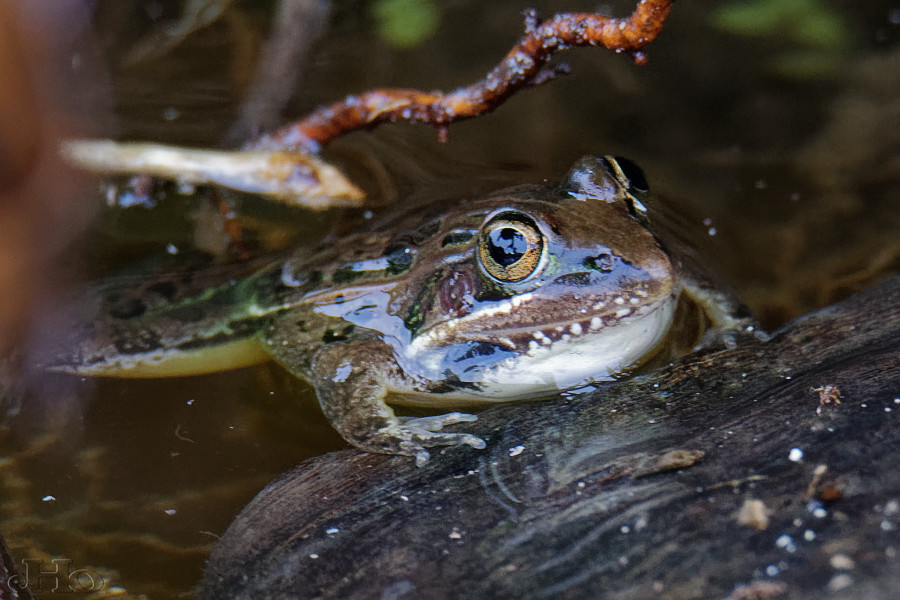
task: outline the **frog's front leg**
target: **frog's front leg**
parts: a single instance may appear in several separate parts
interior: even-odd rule
[[[379,339],[365,337],[330,344],[320,349],[313,358],[311,383],[315,386],[319,401],[324,413],[342,437],[357,447],[366,451],[414,456],[418,466],[424,465],[430,456],[426,448],[438,446],[467,445],[477,448],[485,448],[485,442],[472,434],[440,432],[445,426],[478,419],[475,415],[456,412],[443,415],[417,418],[398,417],[385,401],[389,381],[407,377],[398,365],[389,345]]]

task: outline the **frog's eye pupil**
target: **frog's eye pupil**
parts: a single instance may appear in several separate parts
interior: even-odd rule
[[[514,282],[522,280],[534,273],[540,265],[544,247],[543,237],[537,226],[527,216],[517,213],[505,213],[491,219],[482,229],[479,251],[480,264],[491,277],[503,282]]]
[[[520,260],[527,250],[528,244],[524,235],[515,229],[507,227],[490,231],[488,235],[489,250],[491,257],[495,262],[504,267],[508,267]]]

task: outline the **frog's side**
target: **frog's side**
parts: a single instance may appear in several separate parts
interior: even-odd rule
[[[476,418],[462,413],[412,419],[397,418],[387,403],[442,408],[530,398],[609,379],[647,360],[664,346],[682,293],[688,289],[706,317],[697,323],[712,323],[715,331],[740,330],[746,323],[733,317],[725,296],[693,287],[643,224],[645,218],[643,177],[630,163],[610,157],[585,157],[558,187],[522,186],[440,207],[440,216],[410,215],[343,239],[335,245],[297,251],[290,259],[267,265],[245,278],[206,288],[201,276],[188,287],[172,281],[145,282],[137,296],[105,295],[103,314],[91,327],[91,333],[55,365],[57,369],[92,375],[150,377],[208,372],[250,364],[271,356],[290,372],[313,383],[326,416],[346,440],[365,450],[415,456],[420,465],[428,459],[427,447],[463,444],[481,448],[484,441],[466,433],[441,433],[443,426]],[[689,333],[698,341],[701,330]]]

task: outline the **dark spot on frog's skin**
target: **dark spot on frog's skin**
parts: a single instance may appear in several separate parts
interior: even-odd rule
[[[346,326],[341,332],[335,332],[334,330],[328,329],[324,334],[322,340],[323,343],[328,344],[339,341],[343,341],[349,338],[352,334],[355,328],[355,326],[351,324]]]
[[[473,296],[474,288],[471,277],[468,273],[455,271],[441,282],[439,295],[442,310],[446,312],[451,313],[455,316],[461,316],[467,314],[471,308],[474,298]]]
[[[385,272],[390,275],[398,275],[403,273],[410,269],[416,253],[410,247],[406,246],[398,247],[394,246],[387,249],[385,255],[389,265]]]
[[[242,301],[241,295],[241,291],[238,285],[230,283],[219,287],[206,301],[213,305],[229,306],[237,304]]]
[[[507,299],[515,295],[513,290],[506,289],[500,285],[492,284],[492,282],[486,282],[476,293],[476,299],[478,302],[497,301]]]
[[[363,276],[364,272],[354,270],[350,264],[335,271],[332,276],[332,282],[335,284],[344,284],[353,282]]]
[[[249,317],[232,320],[228,322],[228,328],[230,332],[230,338],[247,336],[268,326],[271,322],[271,318]],[[272,315],[276,316],[284,311],[278,311]]]
[[[203,308],[193,305],[187,305],[185,306],[177,307],[166,312],[167,316],[175,320],[185,323],[194,323],[202,320],[205,316],[205,312]]]
[[[166,281],[158,282],[153,284],[147,288],[147,292],[159,295],[167,301],[172,302],[175,298],[177,294],[178,288],[174,283]]]
[[[441,219],[436,219],[423,225],[416,233],[417,240],[416,241],[420,243],[433,236],[437,233],[440,228],[441,223]]]
[[[109,314],[116,319],[126,320],[139,317],[145,313],[147,308],[144,302],[138,298],[134,298],[127,301],[119,303],[114,306],[109,310]]]
[[[444,237],[441,243],[442,247],[461,244],[471,240],[475,232],[471,230],[457,230],[451,232]]]
[[[558,277],[553,280],[553,283],[557,285],[562,285],[576,287],[587,287],[593,284],[592,274],[587,272],[580,272],[578,273],[572,273],[563,275]]]
[[[438,270],[431,274],[427,280],[420,287],[418,293],[412,302],[410,303],[407,315],[404,319],[404,324],[408,330],[414,337],[425,320],[425,316],[424,311],[430,308],[430,304],[434,298],[435,287],[446,277],[446,271],[442,270]]]
[[[602,253],[584,260],[584,266],[591,269],[605,273],[611,272],[615,267],[615,258],[609,253]]]

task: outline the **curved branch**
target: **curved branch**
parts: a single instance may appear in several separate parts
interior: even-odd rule
[[[481,81],[445,94],[408,89],[383,89],[350,96],[339,102],[317,109],[302,120],[249,142],[248,148],[289,149],[317,152],[320,147],[347,132],[387,122],[420,122],[438,127],[442,138],[446,135],[446,126],[453,121],[471,118],[493,110],[521,88],[542,83],[552,78],[553,73],[545,70],[546,63],[555,52],[574,46],[601,46],[617,52],[630,54],[639,65],[647,61],[640,49],[655,39],[671,9],[674,0],[641,0],[631,16],[624,19],[608,17],[590,13],[570,13],[558,14],[539,24],[533,11],[527,11],[525,35],[497,66]]]

